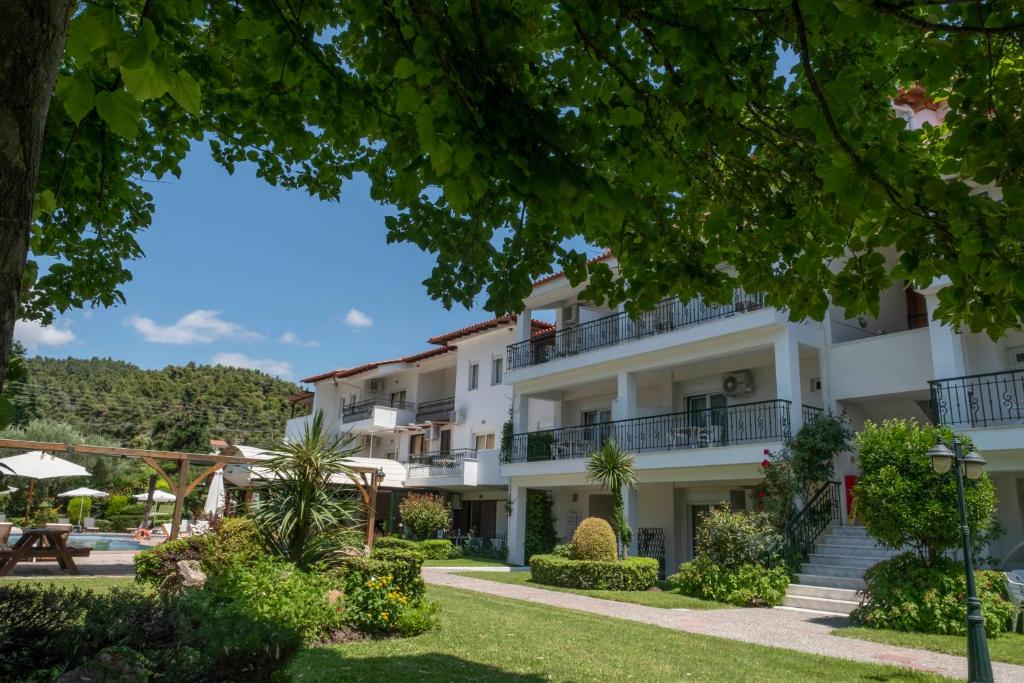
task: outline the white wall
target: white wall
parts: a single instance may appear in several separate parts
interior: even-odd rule
[[[934,376],[929,338],[929,328],[921,328],[900,333],[835,344],[828,349],[829,387],[832,397],[837,400],[928,390],[928,380]]]
[[[455,409],[463,414],[463,422],[453,428],[452,444],[453,448],[473,448],[475,434],[495,433],[495,447],[500,448],[501,429],[508,418],[512,395],[512,387],[502,384],[492,385],[492,359],[502,359],[503,368],[507,345],[514,342],[515,332],[504,327],[466,339],[457,340],[458,348],[455,381]],[[474,362],[479,363],[479,382],[477,390],[469,390],[469,365]]]

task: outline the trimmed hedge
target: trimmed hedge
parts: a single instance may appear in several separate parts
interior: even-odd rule
[[[383,537],[376,540],[374,546],[374,556],[378,550],[398,549],[422,553],[424,559],[435,560],[442,560],[458,558],[462,555],[461,549],[455,546],[448,539],[432,539],[420,541],[416,541],[394,537]]]
[[[396,548],[408,550],[417,550],[418,543],[415,541],[394,536],[383,536],[375,539],[374,544],[374,550],[389,548],[388,549]]]
[[[787,570],[783,567],[767,568],[758,564],[744,564],[737,566],[726,566],[713,562],[708,555],[700,555],[692,561],[680,565],[678,572],[667,579],[670,586],[684,595],[741,606],[776,605],[781,604],[790,580]]]
[[[553,555],[533,555],[529,561],[533,581],[542,584],[562,587],[586,589],[639,591],[646,590],[654,586],[657,579],[659,566],[657,560],[652,558],[633,557],[618,561],[573,560]]]
[[[615,561],[618,557],[616,536],[611,526],[606,520],[596,517],[588,517],[580,523],[574,533],[571,545],[571,557],[578,560]]]
[[[398,548],[375,548],[373,558],[357,557],[345,558],[341,563],[339,569],[347,581],[352,573],[359,573],[361,582],[365,583],[371,579],[391,575],[392,584],[408,598],[411,604],[416,605],[421,601],[425,593],[425,584],[421,574],[422,564],[424,560],[422,553]]]

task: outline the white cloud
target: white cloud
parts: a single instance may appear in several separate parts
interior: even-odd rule
[[[228,338],[235,340],[257,340],[263,337],[259,334],[246,329],[240,325],[221,319],[218,311],[199,309],[185,315],[170,325],[159,325],[151,319],[138,316],[131,317],[128,323],[148,341],[152,342],[179,345],[201,343],[210,343],[219,339]]]
[[[280,336],[280,342],[284,344],[307,347],[319,347],[319,342],[315,340],[304,341],[295,332],[287,331]]]
[[[14,338],[31,350],[36,350],[43,347],[58,347],[70,343],[77,338],[68,327],[44,326],[36,321],[28,321],[20,320],[15,323]]]
[[[293,367],[289,362],[271,359],[256,359],[240,353],[222,352],[214,355],[212,360],[213,364],[230,367],[259,370],[278,377],[291,377],[294,371]]]
[[[344,320],[344,322],[347,326],[358,329],[371,327],[373,324],[373,320],[365,313],[355,308],[351,308],[348,312]]]

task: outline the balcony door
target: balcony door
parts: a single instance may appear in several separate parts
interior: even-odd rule
[[[586,411],[582,412],[582,422],[584,426],[585,438],[591,448],[596,449],[601,447],[611,434],[611,427],[610,423],[612,419],[611,414],[611,408],[598,410]]]
[[[451,449],[451,434],[452,434],[450,429],[440,431],[440,452],[445,453],[449,452]]]
[[[722,393],[712,393],[688,396],[686,402],[689,426],[698,432],[693,436],[701,441],[702,445],[714,445],[725,443],[727,439],[727,396]]]
[[[407,392],[406,390],[390,392],[390,403],[392,407],[397,405],[404,404],[406,400]]]

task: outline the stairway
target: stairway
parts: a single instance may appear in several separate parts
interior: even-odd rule
[[[802,566],[797,576],[797,583],[789,584],[783,606],[843,614],[849,614],[859,603],[857,592],[865,587],[863,578],[866,570],[878,562],[891,558],[894,553],[877,545],[875,541],[868,536],[865,528],[860,526],[839,526],[833,525],[826,530],[816,544],[815,551]]]

